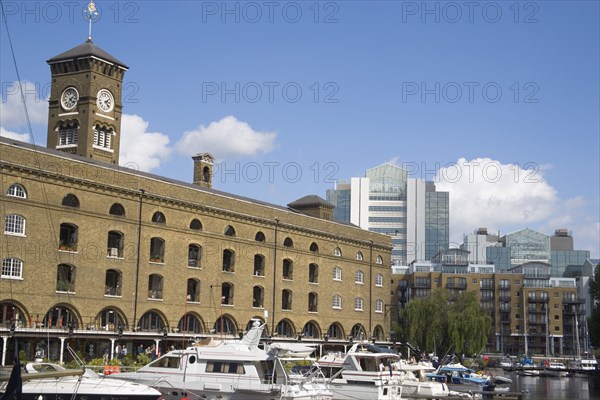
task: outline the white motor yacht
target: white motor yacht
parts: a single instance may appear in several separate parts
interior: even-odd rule
[[[315,367],[305,374],[295,373],[291,363],[297,363],[313,365],[314,359],[293,357],[292,352],[279,346],[263,349],[258,346],[265,326],[255,321],[252,327],[242,339],[225,339],[210,337],[182,350],[173,350],[135,372],[109,375],[113,378],[130,380],[151,386],[161,391],[163,400],[179,400],[183,398],[263,400],[279,399],[284,400],[331,400],[333,397],[323,380],[319,378],[320,370]]]
[[[22,400],[58,400],[62,399],[77,400],[156,400],[161,396],[160,392],[145,385],[132,382],[114,380],[105,378],[88,369],[66,369],[60,365],[46,362],[32,362],[26,364],[21,374],[22,388]],[[8,386],[9,376],[0,378],[0,393],[4,393]]]
[[[329,387],[333,392],[335,399],[358,399],[387,400],[403,398],[436,397],[447,397],[449,394],[447,385],[443,383],[426,381],[419,378],[416,370],[401,370],[400,357],[397,353],[387,351],[371,344],[355,343],[346,354],[334,353],[325,355],[318,360],[318,364],[329,379]]]

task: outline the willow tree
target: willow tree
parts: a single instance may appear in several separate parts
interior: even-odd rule
[[[453,346],[455,353],[474,354],[479,353],[486,345],[492,322],[491,315],[481,307],[476,292],[462,292],[456,298],[454,303],[449,305],[448,314],[448,340]]]
[[[597,264],[594,268],[592,278],[589,285],[589,292],[592,298],[592,311],[591,316],[588,320],[588,326],[590,339],[593,346],[600,346],[600,264]]]
[[[432,292],[431,297],[411,300],[403,311],[404,329],[405,334],[408,340],[424,351],[437,351],[442,350],[442,346],[445,340],[444,335],[447,324],[447,293],[443,290],[437,290]]]

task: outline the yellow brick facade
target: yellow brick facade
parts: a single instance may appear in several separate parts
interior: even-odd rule
[[[103,322],[101,315],[108,310],[120,315],[124,335],[130,333],[154,335],[163,330],[173,337],[180,335],[181,321],[186,312],[198,320],[200,325],[190,334],[207,334],[220,327],[216,322],[222,314],[233,326],[228,325],[226,334],[236,335],[245,329],[250,318],[260,318],[267,323],[269,334],[293,338],[304,333],[317,341],[327,336],[343,340],[359,331],[365,336],[383,340],[389,337],[390,322],[383,309],[391,300],[390,273],[391,247],[389,237],[346,225],[305,215],[286,208],[237,197],[209,189],[99,163],[92,163],[78,157],[3,139],[0,148],[1,171],[2,216],[19,215],[25,219],[25,235],[3,234],[2,259],[14,258],[22,261],[22,276],[0,278],[0,303],[4,308],[2,326],[5,332],[11,322],[18,319],[17,333],[35,332],[42,325],[65,331],[72,322],[75,336],[103,330],[116,331],[119,327]],[[73,288],[59,291],[57,267],[62,264],[74,268]],[[61,225],[76,227],[76,242],[61,250]],[[151,238],[164,239],[164,253],[161,262],[151,262]],[[107,290],[107,273],[110,269],[120,274],[119,296]],[[162,276],[161,297],[153,300],[149,279],[150,274]],[[233,272],[223,272],[223,250],[235,253]],[[189,245],[197,245],[201,250],[197,266],[188,267]],[[189,278],[199,282],[199,297],[189,301],[187,287]],[[111,254],[108,232],[122,234],[118,252]],[[163,320],[141,327],[138,321],[150,311]],[[26,191],[26,199],[7,195],[13,184],[20,184]],[[259,277],[253,272],[256,254],[264,256],[264,272]],[[293,263],[292,279],[283,279],[283,263],[286,258]],[[231,299],[221,304],[223,282],[232,284]],[[282,310],[282,290],[291,291],[292,305]],[[61,205],[68,194],[77,196],[79,207]],[[262,289],[262,305],[256,308],[253,301],[255,286]],[[112,215],[108,212],[115,203],[122,206],[125,215]],[[163,213],[165,222],[151,222],[155,212]],[[309,311],[309,293],[316,297],[316,309]],[[57,307],[63,310],[52,322],[48,318]],[[200,220],[201,229],[190,229],[193,219]],[[354,310],[357,297],[363,300],[362,310]],[[227,226],[234,227],[235,236],[224,235]],[[287,323],[288,329],[277,332],[280,321]],[[342,302],[333,307],[333,297],[338,295]],[[342,274],[334,280],[334,268],[339,268]],[[259,231],[264,235],[264,242],[255,240]],[[288,237],[293,242],[291,248],[283,245]],[[317,265],[309,276],[310,263]]]

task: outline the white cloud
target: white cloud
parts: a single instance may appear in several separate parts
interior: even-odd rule
[[[194,130],[185,132],[182,137],[176,145],[179,152],[185,155],[190,156],[203,152],[209,152],[216,158],[225,158],[229,156],[253,156],[260,152],[265,154],[271,152],[275,147],[277,134],[274,132],[264,132],[254,130],[248,123],[238,120],[233,116],[228,116],[218,121],[212,122],[207,126],[200,126]]]
[[[2,84],[2,98],[0,104],[0,125],[13,129],[17,129],[27,126],[27,120],[20,89],[18,81],[10,83]],[[41,124],[47,122],[48,112],[48,104],[47,99],[43,99],[39,97],[40,89],[39,84],[27,81],[22,81],[22,86],[28,113],[31,124]]]
[[[10,131],[0,126],[0,136],[1,136],[25,142],[30,142],[30,135],[26,133],[22,134]]]
[[[124,114],[122,118],[120,152],[120,164],[128,167],[137,169],[148,172],[159,167],[167,159],[172,150],[168,147],[169,141],[169,137],[165,134],[157,132],[147,132],[148,127],[148,123],[140,117],[136,115],[130,115]]]
[[[499,229],[518,229],[537,226],[554,216],[560,201],[554,188],[544,179],[543,172],[533,164],[525,167],[514,164],[504,164],[489,158],[478,158],[469,161],[461,157],[454,165],[440,169],[436,178],[436,186],[438,190],[450,192],[450,223],[451,241],[462,243],[462,235],[473,231],[479,227],[486,227],[493,232]]]

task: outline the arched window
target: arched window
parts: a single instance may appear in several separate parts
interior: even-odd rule
[[[78,197],[73,194],[68,194],[63,198],[62,203],[63,207],[64,206],[76,208],[80,208],[80,203]]]
[[[327,334],[328,338],[340,340],[345,338],[344,331],[342,327],[339,323],[332,323],[328,329]]]
[[[282,289],[282,309],[285,310],[292,310],[292,291],[288,289],[284,289],[283,291]]]
[[[23,198],[27,198],[27,194],[25,189],[22,185],[18,184],[12,184],[9,188],[7,192],[7,196],[14,197]]]
[[[187,280],[187,297],[186,295],[187,302],[199,303],[200,301],[200,292],[201,284],[199,280],[197,279],[191,278]]]
[[[57,268],[56,291],[58,292],[62,292],[75,293],[75,273],[76,267],[66,264],[60,264]]]
[[[26,219],[23,216],[15,214],[9,214],[5,216],[5,222],[4,233],[8,235],[21,236],[25,236]]]
[[[310,264],[309,265],[309,282],[312,283],[318,283],[319,267],[316,263],[312,263]]]
[[[79,124],[75,121],[60,124],[57,128],[58,134],[57,147],[69,146],[68,147],[76,146],[78,142],[78,134]]]
[[[333,280],[340,281],[342,280],[342,272],[341,268],[336,266],[336,267],[333,268]]]
[[[364,257],[362,252],[358,251],[355,256],[356,260],[363,261]]]
[[[202,230],[202,225],[199,219],[193,219],[190,223],[190,229],[200,231]]]
[[[223,252],[222,267],[222,271],[225,272],[234,272],[235,270],[235,252],[229,249],[225,249]]]
[[[144,313],[140,319],[138,325],[138,331],[147,332],[152,332],[163,331],[166,327],[165,321],[157,312],[153,311],[149,311]]]
[[[334,248],[333,255],[337,257],[341,257],[342,255],[341,249],[339,247],[335,247],[337,248]]]
[[[107,241],[107,256],[115,258],[123,258],[124,251],[124,236],[121,232],[115,231],[109,231]]]
[[[363,299],[359,297],[355,298],[355,311],[363,311]]]
[[[94,135],[93,147],[103,149],[112,149],[112,143],[113,129],[103,126],[96,124],[93,129]]]
[[[53,307],[48,311],[44,317],[43,324],[44,327],[57,328],[67,327],[71,327],[75,330],[78,326],[78,323],[76,313],[68,307],[59,305]]]
[[[118,203],[114,203],[111,207],[108,214],[116,216],[120,216],[124,217],[125,215],[125,211],[124,207],[120,204]]]
[[[317,293],[311,291],[308,295],[308,311],[311,312],[318,312],[318,297]]]
[[[208,166],[204,166],[204,167],[202,171],[202,181],[205,182],[209,182],[210,180],[210,169]]]
[[[253,275],[256,276],[264,276],[265,274],[265,259],[263,255],[259,254],[255,254],[254,259],[254,264]]]
[[[0,326],[7,327],[26,327],[26,321],[27,319],[25,314],[16,304],[9,301],[5,301],[0,303]]]
[[[293,246],[293,242],[291,238],[287,237],[284,240],[284,244],[283,242],[284,247],[292,248]]]
[[[164,263],[165,242],[162,238],[158,237],[152,237],[150,243],[150,262],[160,263]]]
[[[19,259],[15,258],[4,258],[2,261],[2,267],[1,271],[0,278],[7,279],[23,279],[23,261]]]
[[[166,222],[166,218],[164,214],[162,212],[158,211],[153,214],[151,221],[155,223],[165,224]]]
[[[375,286],[380,287],[384,286],[383,285],[383,275],[378,273],[375,278]]]
[[[266,239],[264,233],[260,231],[256,233],[255,237],[255,241],[260,242],[265,242]]]
[[[359,341],[361,341],[367,339],[366,335],[366,331],[362,325],[360,324],[356,324],[352,327],[351,332],[351,336],[355,339]]]
[[[122,275],[121,271],[114,269],[107,269],[105,276],[105,296],[116,296],[120,297],[122,288]]]
[[[308,321],[305,325],[302,331],[302,337],[308,339],[316,339],[320,337],[320,330],[317,324],[313,321]]]
[[[236,236],[236,232],[233,226],[229,225],[225,228],[224,233],[224,235],[227,236],[234,237]]]
[[[260,286],[254,286],[253,289],[253,294],[252,307],[255,308],[264,308],[264,288]]]
[[[279,337],[287,338],[291,338],[295,336],[295,332],[293,327],[291,323],[287,320],[282,320],[277,324],[275,332],[278,336]]]
[[[77,251],[78,232],[78,228],[76,225],[68,223],[63,223],[60,225],[59,238],[59,250],[67,251],[71,251],[73,252]]]
[[[194,244],[190,244],[188,247],[188,259],[187,266],[191,268],[201,268],[201,247],[198,245]]]
[[[364,282],[364,274],[361,270],[357,270],[355,273],[355,283],[359,284],[363,284]]]
[[[282,271],[283,279],[289,280],[293,280],[293,262],[289,259],[284,259],[283,262],[283,267]]]
[[[309,250],[314,253],[318,253],[319,252],[319,248],[317,244],[314,241],[310,246]]]
[[[237,328],[235,323],[229,316],[225,315],[217,319],[213,327],[214,333],[220,333],[228,335],[237,335]]]
[[[182,317],[179,322],[177,326],[178,332],[193,333],[203,333],[204,329],[203,330],[203,325],[201,321],[198,317],[190,313],[188,313]]]
[[[340,296],[341,295],[335,294],[332,299],[332,308],[335,309],[341,309],[342,307],[342,297]]]
[[[379,325],[377,325],[374,329],[372,339],[379,340],[383,340],[384,336],[383,335],[383,328]]]
[[[375,302],[375,312],[378,313],[383,313],[383,301],[379,299],[378,298]]]
[[[151,274],[148,279],[148,292],[147,299],[162,300],[163,298],[163,277],[158,274]]]
[[[96,317],[96,322],[97,326],[96,328],[110,331],[117,332],[121,329],[125,329],[127,326],[126,320],[122,314],[119,310],[113,307],[107,307],[102,310]]]
[[[383,259],[379,254],[376,258],[376,264],[383,264]]]
[[[226,305],[234,305],[234,285],[231,283],[226,282],[221,284],[221,304]]]

